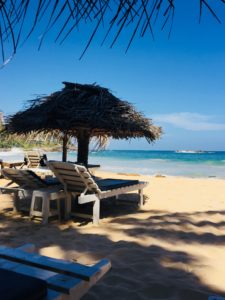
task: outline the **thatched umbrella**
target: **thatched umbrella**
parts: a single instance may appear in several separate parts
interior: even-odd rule
[[[32,131],[41,132],[48,132],[57,131],[63,134],[63,161],[66,161],[66,147],[69,136],[76,137],[78,144],[78,151],[77,162],[87,165],[88,161],[88,156],[89,142],[92,137],[111,137],[117,139],[124,139],[145,137],[149,143],[160,137],[161,132],[161,128],[153,125],[150,119],[146,118],[140,113],[136,111],[132,105],[115,97],[108,89],[95,85],[82,84],[63,82],[65,86],[62,90],[45,97],[41,97],[31,101],[30,107],[9,117],[7,127],[8,132],[20,134],[28,133]]]

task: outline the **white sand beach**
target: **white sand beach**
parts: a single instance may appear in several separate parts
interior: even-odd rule
[[[112,268],[99,283],[95,286],[84,296],[83,300],[106,299],[149,299],[208,299],[208,295],[218,294],[225,296],[225,198],[224,193],[225,181],[220,179],[196,179],[177,177],[153,177],[147,176],[114,174],[98,172],[101,177],[128,178],[149,181],[149,186],[144,190],[148,198],[143,210],[138,210],[135,202],[136,196],[132,194],[122,198],[133,202],[128,204],[121,200],[117,205],[103,201],[101,209],[102,213],[101,225],[97,226],[87,223],[74,220],[62,223],[53,220],[46,227],[35,221],[30,221],[28,217],[12,214],[12,209],[11,197],[4,195],[0,195],[0,228],[1,244],[15,247],[25,243],[34,243],[41,254],[59,258],[63,258],[86,264],[92,264],[103,258],[109,258],[112,263]],[[0,183],[4,184],[3,178]]]

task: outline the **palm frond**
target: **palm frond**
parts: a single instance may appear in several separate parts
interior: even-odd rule
[[[16,52],[20,43],[26,41],[34,32],[37,28],[42,29],[39,49],[49,31],[56,27],[56,42],[63,43],[74,30],[79,28],[82,24],[91,24],[93,30],[81,56],[82,57],[90,45],[101,25],[104,25],[104,29],[106,33],[103,39],[103,44],[109,37],[109,33],[113,33],[111,40],[111,48],[117,42],[121,34],[128,26],[132,26],[131,35],[128,39],[127,51],[138,33],[142,38],[148,31],[154,38],[154,27],[159,23],[161,28],[168,31],[168,36],[171,33],[176,7],[178,0],[143,0],[139,1],[133,0],[71,0],[38,0],[34,1],[28,0],[0,0],[0,54],[3,65],[10,61],[8,58],[13,56]],[[220,11],[225,2],[224,0],[216,0],[212,1],[204,0],[194,0],[200,3],[199,19],[201,20],[203,9],[207,10],[218,22],[222,22],[215,10],[219,5]]]

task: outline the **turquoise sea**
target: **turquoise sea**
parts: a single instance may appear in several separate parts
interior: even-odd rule
[[[198,177],[210,177],[225,178],[225,151],[209,151],[202,153],[178,153],[174,151],[154,151],[132,150],[104,150],[106,151],[91,152],[89,158],[89,163],[100,164],[102,170],[124,173],[136,173],[150,175],[154,175],[158,174],[175,176]],[[17,149],[13,149],[9,152],[0,152],[0,159],[6,160],[14,160],[23,159],[23,152]],[[48,159],[61,160],[61,152],[47,152]],[[69,152],[68,156],[68,160],[72,161],[76,161],[76,152]]]

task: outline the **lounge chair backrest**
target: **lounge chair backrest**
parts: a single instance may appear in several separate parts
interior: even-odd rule
[[[88,191],[90,192],[99,193],[100,191],[99,187],[98,186],[95,182],[90,174],[84,166],[74,164],[70,163],[54,161],[50,161],[47,163],[49,167],[58,179],[64,186],[65,189],[70,192],[84,193]]]
[[[47,186],[45,182],[38,176],[33,172],[29,170],[25,170],[9,168],[4,168],[1,172],[4,177],[12,181],[21,187],[25,188],[34,189],[44,188]]]
[[[40,166],[40,162],[41,156],[39,152],[37,151],[27,151],[25,154],[25,158],[27,159],[28,163],[28,167],[31,168],[36,168]]]

